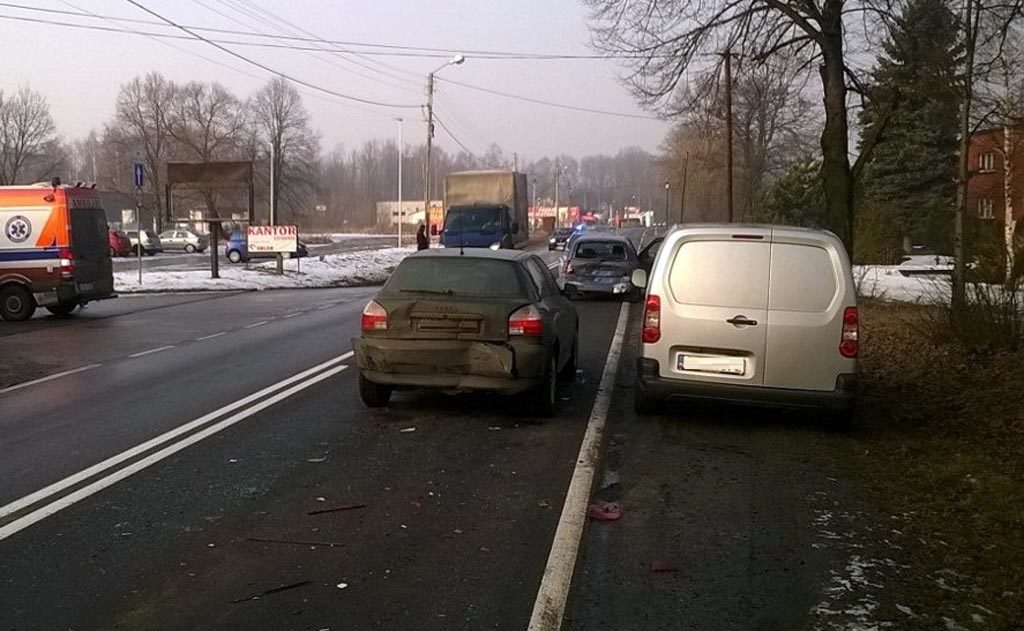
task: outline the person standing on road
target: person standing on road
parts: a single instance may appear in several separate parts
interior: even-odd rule
[[[416,234],[417,248],[419,250],[429,249],[429,238],[427,235],[426,227],[424,223],[420,223]]]

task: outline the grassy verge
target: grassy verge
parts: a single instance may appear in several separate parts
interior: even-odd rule
[[[854,460],[863,474],[865,487],[884,514],[908,516],[900,526],[900,561],[906,570],[900,573],[900,603],[929,616],[932,623],[943,624],[943,611],[960,624],[988,628],[1024,628],[1024,378],[1024,353],[982,354],[966,352],[951,342],[937,342],[933,331],[925,331],[929,307],[900,304],[867,303],[862,312],[864,341],[862,406],[858,414]]]

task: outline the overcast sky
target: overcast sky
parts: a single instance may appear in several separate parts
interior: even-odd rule
[[[137,0],[142,4],[180,24],[274,32],[271,25],[257,21],[248,3],[257,4],[324,39],[472,50],[591,54],[585,8],[571,0],[296,0],[288,3],[265,0]],[[173,47],[137,34],[100,32],[0,19],[0,74],[5,91],[26,83],[48,97],[59,130],[70,137],[81,137],[111,118],[119,85],[136,76],[156,69],[175,81],[219,81],[239,95],[249,95],[271,75],[202,42],[170,41]],[[435,112],[473,153],[482,154],[492,141],[527,158],[564,152],[569,154],[612,153],[632,144],[654,151],[668,129],[664,122],[566,111],[473,91],[438,81]],[[437,76],[539,99],[610,111],[643,114],[619,79],[626,69],[609,60],[486,60],[468,53],[465,65],[447,68]],[[329,54],[231,45],[234,50],[277,71],[335,91],[385,103],[416,105],[425,102],[425,75],[445,60],[398,57],[353,58],[369,69]],[[419,109],[398,110],[354,104],[301,87],[315,125],[321,130],[325,151],[341,143],[350,148],[374,137],[395,137],[397,130],[396,116],[404,116],[406,143],[422,143],[426,129]],[[112,16],[156,20],[125,0],[20,0],[23,5]],[[141,24],[128,25],[0,7],[0,15],[183,34],[177,30]],[[436,142],[447,149],[458,149],[440,127],[436,128]],[[214,38],[239,37],[203,33]]]

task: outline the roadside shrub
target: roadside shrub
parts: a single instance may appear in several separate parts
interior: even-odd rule
[[[966,350],[979,353],[1014,352],[1024,349],[1024,306],[1018,281],[1010,287],[998,284],[972,283],[968,285],[964,305],[954,308],[948,301],[942,302],[940,308],[926,312],[921,323],[923,332],[935,343],[943,343],[953,339]]]
[[[902,236],[889,212],[883,206],[862,202],[858,208],[854,232],[854,265],[896,265],[902,260],[903,250]]]

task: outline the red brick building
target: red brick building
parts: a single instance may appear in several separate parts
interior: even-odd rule
[[[971,176],[968,182],[967,195],[968,214],[984,234],[986,224],[991,224],[993,233],[1000,235],[1005,214],[1004,196],[1003,127],[979,131],[972,136],[968,154]],[[1015,218],[1019,220],[1024,212],[1024,128],[1017,127],[1011,139],[1011,155],[1013,170],[1013,180],[1011,184],[1011,193]]]

